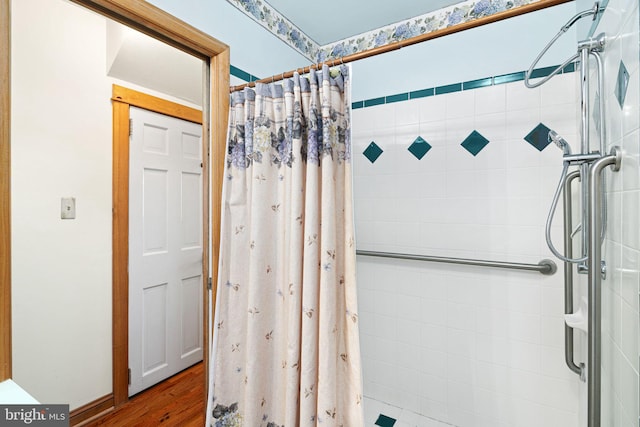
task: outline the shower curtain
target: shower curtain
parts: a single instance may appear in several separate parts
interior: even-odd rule
[[[231,95],[227,156],[223,200],[220,260],[215,315],[207,416],[207,426],[293,427],[318,425],[359,427],[363,425],[361,376],[356,295],[350,140],[350,97],[348,67],[331,70],[325,65],[320,72],[312,70],[307,78],[297,74],[281,83],[257,84],[255,90],[247,88]]]

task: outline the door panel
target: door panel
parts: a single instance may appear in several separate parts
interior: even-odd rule
[[[202,308],[202,294],[201,290],[202,276],[194,276],[194,277],[183,279],[182,283],[181,306],[182,342],[181,353],[181,357],[188,357],[194,352],[200,350],[200,345],[202,333],[200,328],[202,316],[201,314]]]
[[[137,108],[131,107],[132,130],[130,139],[129,238],[129,359],[131,374],[130,396],[202,360],[203,281],[202,270],[203,239],[202,234],[202,185],[201,125]]]

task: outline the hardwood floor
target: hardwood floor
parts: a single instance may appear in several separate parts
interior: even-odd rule
[[[82,424],[87,427],[99,426],[128,427],[146,427],[158,426],[169,427],[173,426],[188,427],[203,427],[205,422],[204,416],[205,410],[205,386],[204,363],[201,362],[181,372],[161,383],[132,397],[128,402],[117,409],[95,420]]]

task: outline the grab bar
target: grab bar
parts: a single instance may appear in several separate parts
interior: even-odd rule
[[[424,261],[479,266],[522,270],[535,271],[545,275],[552,275],[558,270],[556,265],[551,259],[543,259],[537,264],[532,264],[508,262],[484,260],[444,257],[432,256],[408,254],[384,252],[380,252],[363,250],[357,250],[356,253],[358,255],[387,258]]]
[[[572,226],[572,209],[571,186],[572,182],[580,176],[580,171],[573,171],[566,176],[563,189],[564,231],[564,253],[566,257],[571,259],[573,257]],[[569,326],[565,323],[565,361],[570,370],[579,375],[583,380],[584,374],[584,365],[578,366],[574,361],[574,343],[573,328]],[[564,262],[564,268],[565,314],[571,314],[574,312],[573,301],[573,263]]]
[[[589,302],[588,319],[588,366],[587,370],[588,388],[588,427],[600,427],[601,423],[601,312],[602,302],[601,285],[603,270],[601,257],[602,243],[601,232],[602,212],[600,208],[602,199],[602,185],[601,174],[605,167],[613,165],[613,171],[619,171],[622,153],[618,147],[614,147],[609,155],[603,157],[592,164],[589,170],[588,184],[590,195],[588,203],[588,221],[589,225],[588,244],[589,263],[588,268],[588,298]]]

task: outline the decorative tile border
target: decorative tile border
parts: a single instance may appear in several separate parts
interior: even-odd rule
[[[547,126],[540,122],[532,131],[523,138],[527,142],[540,151],[544,150],[550,143],[549,137],[548,137],[550,130]]]
[[[306,57],[310,60],[316,57],[321,46],[314,41],[299,28],[276,10],[264,0],[226,0],[232,5],[268,30],[283,41]]]
[[[409,38],[433,32],[457,25],[469,22],[519,7],[535,3],[543,0],[465,0],[455,5],[392,24],[338,41],[321,46],[264,0],[226,0],[231,4],[310,60],[317,63],[342,57],[386,45],[403,41]]]
[[[550,129],[542,123],[539,123],[522,139],[540,152],[552,143],[549,137]],[[473,130],[460,144],[459,146],[475,157],[491,142],[476,130]],[[409,145],[407,149],[416,159],[421,160],[433,147],[421,136],[417,136],[413,143]],[[375,141],[371,141],[367,148],[361,153],[373,164],[385,152]]]
[[[474,80],[460,83],[456,83],[437,87],[418,90],[359,101],[352,102],[352,109],[357,109],[362,108],[425,97],[475,89],[483,87],[520,81],[524,80],[525,72],[522,71],[513,73]],[[532,72],[532,78],[539,78],[548,76],[557,66],[534,69]],[[576,67],[575,63],[570,63],[560,72],[563,74],[571,73],[576,71]]]
[[[420,136],[418,136],[414,141],[408,148],[408,151],[412,153],[420,161],[424,156],[432,147],[429,143]]]
[[[383,152],[383,151],[373,140],[366,149],[365,149],[363,153],[366,158],[372,163],[374,163]]]
[[[260,78],[253,75],[239,68],[232,65],[230,65],[230,75],[234,76],[247,82],[250,82],[259,80]]]
[[[471,133],[460,145],[475,157],[490,141],[477,131],[477,130],[473,130]]]

